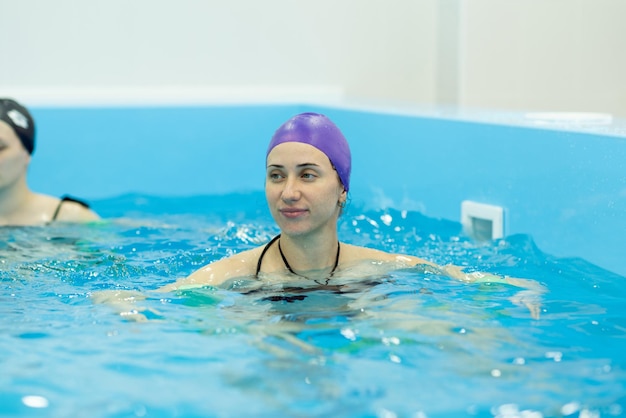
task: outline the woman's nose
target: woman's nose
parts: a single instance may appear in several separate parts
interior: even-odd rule
[[[281,198],[285,201],[294,201],[300,199],[300,192],[297,181],[292,178],[287,178],[286,182],[284,183],[284,187],[282,191]]]

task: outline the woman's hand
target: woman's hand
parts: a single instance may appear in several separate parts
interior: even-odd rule
[[[146,296],[137,291],[121,290],[105,290],[90,294],[92,299],[96,303],[109,305],[122,317],[130,321],[143,322],[149,320],[144,312],[150,312],[156,315],[160,315],[159,312],[151,308],[140,306],[137,303],[146,299]]]
[[[518,292],[510,298],[511,302],[517,305],[526,307],[529,311],[533,319],[539,319],[541,308],[541,295],[547,292],[547,288],[543,285],[535,280],[495,275],[496,274],[478,272],[466,273],[462,271],[462,268],[454,265],[448,265],[440,269],[442,272],[453,278],[469,283],[503,283],[526,289]]]

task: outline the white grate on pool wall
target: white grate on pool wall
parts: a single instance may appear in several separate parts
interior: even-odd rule
[[[504,235],[504,209],[499,206],[491,205],[468,200],[461,202],[461,222],[465,233],[475,239],[482,241],[502,238]]]

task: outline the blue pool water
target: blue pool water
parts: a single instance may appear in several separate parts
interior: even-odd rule
[[[281,289],[265,289],[245,295],[246,282],[233,289],[204,289],[168,294],[150,292],[211,261],[267,242],[277,231],[266,210],[262,192],[181,198],[131,195],[93,201],[95,209],[110,220],[92,225],[56,225],[46,228],[0,228],[0,416],[91,417],[277,417],[613,417],[626,415],[626,291],[622,277],[579,258],[555,257],[541,250],[530,235],[516,234],[488,243],[475,243],[463,235],[458,222],[391,208],[380,210],[350,204],[340,223],[342,241],[398,252],[414,254],[442,264],[452,263],[478,270],[534,279],[549,290],[540,296],[541,318],[532,319],[526,307],[512,303],[522,289],[500,284],[465,284],[410,268],[379,277],[363,278],[367,284],[346,295],[313,289],[302,298],[280,299]],[[96,296],[112,290],[141,291],[148,299],[135,302],[133,309],[147,309],[148,322],[133,322],[108,303],[95,303]]]

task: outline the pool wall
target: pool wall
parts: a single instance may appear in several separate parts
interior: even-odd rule
[[[279,105],[168,107],[39,107],[32,110],[38,124],[37,148],[30,168],[29,183],[34,190],[57,195],[68,193],[92,200],[97,211],[98,200],[133,193],[161,196],[183,196],[258,191],[263,189],[265,152],[268,141],[275,129],[291,115],[304,111],[320,111],[331,117],[341,128],[351,144],[353,159],[351,198],[353,204],[379,208],[389,207],[419,211],[429,216],[459,221],[461,201],[468,200],[504,207],[505,235],[521,233],[531,235],[542,250],[557,256],[580,257],[622,275],[626,275],[626,137],[622,136],[414,115],[313,105],[287,104]]]

